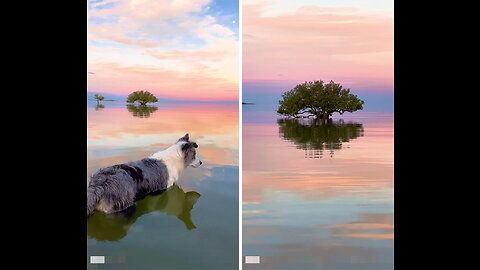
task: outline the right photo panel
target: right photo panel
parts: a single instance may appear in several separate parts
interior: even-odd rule
[[[242,0],[242,239],[242,269],[393,269],[394,229],[394,144],[393,1],[373,0],[282,0],[278,1],[258,0]]]

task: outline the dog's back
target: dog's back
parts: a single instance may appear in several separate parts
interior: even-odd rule
[[[91,214],[95,209],[108,213],[120,211],[132,205],[134,201],[154,191],[166,189],[168,181],[168,171],[166,165],[160,160],[150,158],[146,158],[139,161],[129,162],[128,163],[115,165],[101,169],[92,176],[87,191],[87,216]]]

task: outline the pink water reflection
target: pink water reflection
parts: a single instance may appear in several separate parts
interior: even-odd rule
[[[278,137],[278,124],[244,124],[242,128],[243,132],[243,203],[264,202],[262,194],[262,189],[286,190],[297,193],[305,199],[325,199],[337,196],[365,196],[365,194],[393,187],[393,125],[386,126],[386,123],[372,123],[366,126],[366,136],[356,138],[343,145],[342,149],[334,152],[332,158],[329,151],[324,151],[323,158],[305,158],[310,155],[309,150],[296,149],[295,145]]]
[[[313,239],[318,239],[322,247],[327,247],[330,242],[338,246],[337,239],[366,239],[393,240],[393,206],[393,189],[394,179],[393,175],[394,157],[393,138],[394,130],[392,114],[383,115],[367,114],[367,118],[353,117],[344,121],[362,125],[361,135],[352,137],[348,142],[344,141],[338,149],[308,150],[299,143],[308,141],[308,137],[317,131],[310,133],[300,126],[298,130],[305,130],[296,138],[291,134],[286,137],[280,130],[280,124],[275,123],[274,119],[267,123],[244,123],[242,127],[242,153],[243,161],[242,178],[244,241],[247,245],[246,250],[257,245],[267,245],[263,239],[268,238],[272,247],[284,249],[272,243],[286,241],[293,245],[302,245],[295,240],[285,240],[283,235],[287,229],[302,231]],[[331,214],[325,205],[339,209]],[[321,230],[329,231],[328,237],[322,236]],[[339,218],[339,222],[331,222]]]
[[[212,174],[211,170],[215,166],[229,165],[238,167],[238,148],[239,142],[238,129],[238,108],[237,104],[227,105],[210,104],[206,105],[192,104],[184,104],[165,106],[159,105],[158,109],[145,118],[136,117],[123,106],[109,107],[107,103],[104,109],[87,108],[87,185],[91,174],[100,168],[129,161],[142,159],[173,144],[186,133],[190,133],[190,139],[199,145],[198,154],[204,164],[193,172],[186,169],[185,176],[194,175],[196,180],[208,179]]]

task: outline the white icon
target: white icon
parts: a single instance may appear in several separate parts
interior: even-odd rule
[[[104,264],[105,262],[105,256],[90,256],[90,263],[93,264]]]
[[[248,264],[259,264],[260,262],[260,256],[245,256],[245,263]]]

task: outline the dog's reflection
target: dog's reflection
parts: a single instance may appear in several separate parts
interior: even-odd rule
[[[175,216],[183,222],[189,231],[197,227],[192,222],[190,212],[200,196],[200,193],[194,191],[186,192],[176,184],[166,190],[151,194],[142,199],[137,201],[135,205],[121,212],[112,214],[107,214],[97,211],[87,219],[87,235],[100,241],[117,241],[126,236],[131,226],[141,216],[153,212],[163,212],[171,216]]]

